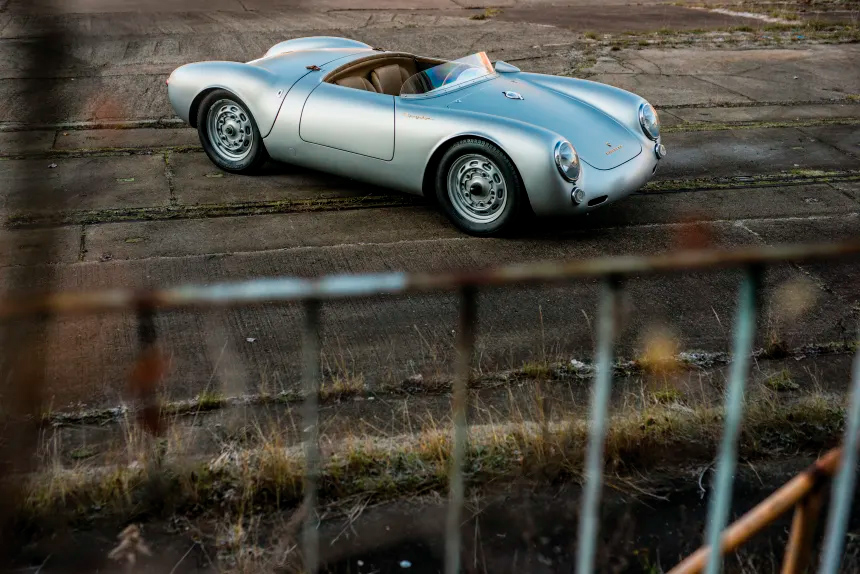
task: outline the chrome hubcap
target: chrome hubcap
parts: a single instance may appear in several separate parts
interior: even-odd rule
[[[500,170],[492,160],[480,154],[469,154],[456,160],[448,171],[448,195],[452,205],[459,215],[474,223],[491,223],[500,217],[507,202],[507,195],[505,181]]]
[[[240,161],[249,155],[253,141],[253,130],[249,114],[242,107],[232,100],[225,99],[217,101],[210,109],[207,117],[208,137],[209,141],[214,149],[220,156],[229,161]]]

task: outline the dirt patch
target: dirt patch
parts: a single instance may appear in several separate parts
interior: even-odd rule
[[[557,573],[572,571],[576,554],[581,491],[576,485],[536,487],[514,484],[469,500],[461,529],[461,567],[464,572],[506,572]],[[596,572],[664,572],[702,544],[711,474],[702,466],[684,468],[640,478],[636,490],[611,480],[603,499]],[[342,513],[323,519],[320,525],[322,571],[339,574],[404,572],[434,574],[443,571],[445,502],[437,495],[364,507],[359,499],[352,516]],[[253,516],[208,515],[190,519],[175,516],[144,521],[142,533],[154,556],[141,557],[134,572],[288,572],[299,551],[286,533],[293,510]],[[92,571],[124,572],[107,557],[124,523],[99,523],[48,533],[21,548],[11,565],[18,568],[41,568],[43,574]],[[812,457],[796,457],[740,466],[734,485],[733,519],[753,507],[808,464]],[[787,514],[726,560],[725,572],[775,572],[782,558],[791,518]],[[841,572],[860,572],[858,537],[850,533]],[[860,505],[856,501],[848,533],[860,530]],[[704,494],[699,485],[698,476],[703,476]]]

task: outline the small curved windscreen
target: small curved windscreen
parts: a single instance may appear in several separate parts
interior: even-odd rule
[[[401,88],[400,95],[406,95],[425,94],[441,88],[447,88],[493,74],[494,70],[487,56],[483,51],[465,57],[438,65],[420,72],[407,79]]]

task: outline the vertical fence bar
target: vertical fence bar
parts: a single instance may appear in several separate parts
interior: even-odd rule
[[[131,374],[130,383],[131,391],[141,404],[138,416],[139,422],[150,432],[154,434],[160,433],[162,429],[160,408],[157,392],[157,386],[162,378],[164,371],[164,362],[157,346],[158,333],[155,323],[155,311],[150,305],[140,305],[137,310],[137,336],[139,345],[138,358],[135,366]]]
[[[319,567],[319,536],[317,528],[317,492],[320,469],[319,434],[319,415],[318,404],[320,388],[320,304],[317,300],[309,300],[304,303],[304,320],[302,337],[303,381],[304,398],[302,419],[303,429],[303,445],[306,467],[303,488],[305,517],[302,535],[302,551],[305,573],[315,574]]]
[[[842,458],[838,473],[835,479],[830,504],[823,551],[819,570],[820,574],[836,574],[841,564],[849,515],[852,506],[858,459],[858,446],[860,446],[860,346],[853,360],[851,396],[842,451]]]
[[[737,441],[742,420],[743,398],[752,350],[756,320],[758,292],[761,280],[761,269],[757,267],[747,268],[739,290],[733,340],[733,353],[729,384],[725,401],[725,420],[716,473],[716,488],[710,497],[706,541],[711,550],[708,558],[706,574],[716,574],[721,570],[722,560],[721,536],[729,518],[732,495],[732,486],[737,460]]]
[[[799,501],[795,508],[790,535],[780,574],[803,574],[806,570],[810,560],[814,534],[823,501],[822,496],[822,489],[820,487]]]
[[[472,287],[464,287],[460,295],[459,326],[457,336],[457,361],[453,392],[453,413],[454,431],[449,483],[449,503],[446,522],[445,574],[455,574],[459,573],[461,546],[460,526],[464,499],[464,479],[463,474],[468,436],[467,431],[468,384],[475,337],[476,305],[476,290]]]
[[[579,524],[577,564],[576,570],[577,574],[592,574],[596,550],[599,520],[599,505],[602,487],[604,459],[604,447],[613,368],[613,349],[617,319],[618,299],[620,292],[620,283],[616,277],[608,277],[603,280],[599,312],[597,345],[595,363],[596,369],[592,393],[589,440],[585,468],[585,484]]]

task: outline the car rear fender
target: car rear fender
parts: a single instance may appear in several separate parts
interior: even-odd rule
[[[340,49],[347,48],[370,49],[372,47],[362,42],[345,38],[326,36],[314,36],[309,37],[293,39],[281,42],[275,45],[268,50],[264,57],[268,58],[276,55],[299,51],[326,49]]]
[[[282,77],[260,67],[236,62],[215,61],[189,64],[176,69],[171,75],[168,81],[168,94],[171,104],[177,115],[196,128],[196,108],[205,93],[214,89],[224,89],[233,93],[245,103],[252,114],[263,137],[270,132],[281,105],[288,91],[298,77]],[[302,76],[310,71],[304,70]]]

